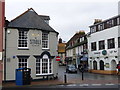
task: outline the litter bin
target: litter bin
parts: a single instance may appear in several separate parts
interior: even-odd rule
[[[31,83],[31,74],[30,76],[31,72],[31,69],[29,68],[20,68],[16,69],[16,85],[30,85]]]

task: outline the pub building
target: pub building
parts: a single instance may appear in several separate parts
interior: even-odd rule
[[[89,67],[89,72],[97,73],[108,74],[116,74],[117,71],[116,66],[120,60],[120,29],[119,31],[120,27],[120,15],[118,15],[116,16],[103,21],[99,19],[95,19],[95,20],[94,24],[90,26],[90,32],[87,37],[88,39],[88,53],[89,59],[88,57],[89,61],[88,59]]]
[[[43,15],[39,15],[31,8],[26,11],[8,23],[5,30],[5,43],[4,62],[4,80],[2,81],[14,81],[15,79],[15,70],[19,68],[30,68],[31,70],[31,76],[33,80],[37,79],[48,78],[54,78],[54,79],[58,77],[58,63],[55,58],[56,58],[57,54],[57,49],[58,33],[53,28],[49,26],[49,22],[50,18],[51,17]]]

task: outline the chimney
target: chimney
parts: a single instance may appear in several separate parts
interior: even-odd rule
[[[95,19],[94,22],[94,24],[102,22],[102,19]]]
[[[60,37],[59,39],[59,43],[62,43],[62,39]]]

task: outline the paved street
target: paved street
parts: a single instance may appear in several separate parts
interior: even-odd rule
[[[75,72],[75,74],[73,73],[66,73],[67,77],[67,83],[64,83],[64,78],[65,68],[67,67],[63,66],[59,66],[59,76],[57,80],[47,80],[37,81],[33,81],[32,80],[31,85],[25,86],[22,87],[26,88],[24,87],[29,88],[119,88],[119,77],[116,75],[106,75],[96,74],[85,72],[84,75],[84,79],[82,82],[81,72],[78,71],[77,75]],[[13,83],[7,83],[2,85],[5,87],[9,87],[7,88],[11,87],[18,88],[22,88],[20,85],[20,87],[15,85],[14,81]]]
[[[77,71],[79,72],[77,74],[71,73],[73,74],[69,73],[69,75],[67,72],[66,76],[67,74],[67,82],[70,83],[81,83],[86,84],[84,83],[91,84],[91,83],[94,84],[112,84],[110,83],[118,84],[119,83],[119,79],[120,79],[117,75],[108,75],[96,74],[85,72],[84,73],[84,79],[82,82],[82,76],[81,72]],[[59,79],[60,81],[64,81],[64,78],[65,66],[60,66],[59,71]]]

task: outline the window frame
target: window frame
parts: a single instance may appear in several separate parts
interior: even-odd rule
[[[100,42],[99,40],[99,50],[101,50],[105,49],[105,40],[101,40]]]
[[[108,49],[114,49],[115,47],[115,38],[110,38],[112,39],[108,39],[107,42]],[[111,43],[110,44],[110,42],[111,42]]]
[[[20,29],[18,30],[18,44],[17,47],[18,47],[18,49],[28,49],[29,48],[29,42],[28,42],[28,39],[29,37],[28,37],[28,32],[30,31],[25,29]],[[22,34],[20,35],[20,31],[22,33],[24,32],[24,34]],[[25,35],[25,31],[27,34]],[[26,47],[25,44],[27,44]],[[20,41],[22,42],[20,43]],[[20,44],[22,44],[20,45]],[[26,39],[25,39],[26,38]],[[23,44],[24,43],[24,44]],[[23,46],[22,46],[23,45]]]
[[[118,37],[118,48],[120,48],[120,37]]]
[[[20,56],[19,55],[18,59],[18,68],[28,68],[28,67],[28,57]],[[21,59],[27,59],[26,61],[27,61],[27,62],[24,62],[23,64],[25,64],[26,63],[27,65],[24,65],[26,67],[21,66],[23,67],[20,67],[20,63],[21,63],[23,62],[21,60],[21,62],[19,60]]]
[[[96,42],[92,42],[91,45],[91,51],[96,51],[97,49],[97,44],[96,46],[97,43]]]
[[[36,58],[36,75],[49,75],[49,74],[53,74],[53,61],[52,60],[48,58],[48,56],[46,55],[43,56],[43,58]],[[47,73],[45,73],[43,72],[43,68],[45,68],[46,69],[45,67],[42,66],[46,64],[45,62],[43,62],[43,60],[47,60]],[[39,68],[40,71],[37,70],[37,67],[38,67],[37,65],[37,59],[39,59],[40,62],[39,62],[40,63],[40,67]],[[39,72],[38,74],[37,71]],[[52,65],[50,66],[50,64]],[[51,68],[50,67],[51,67]]]
[[[42,49],[49,49],[49,34],[48,32],[42,32]],[[48,38],[47,40],[43,40],[43,34],[47,34],[47,38]],[[43,47],[43,41],[47,41],[47,47],[45,47],[47,48]]]

